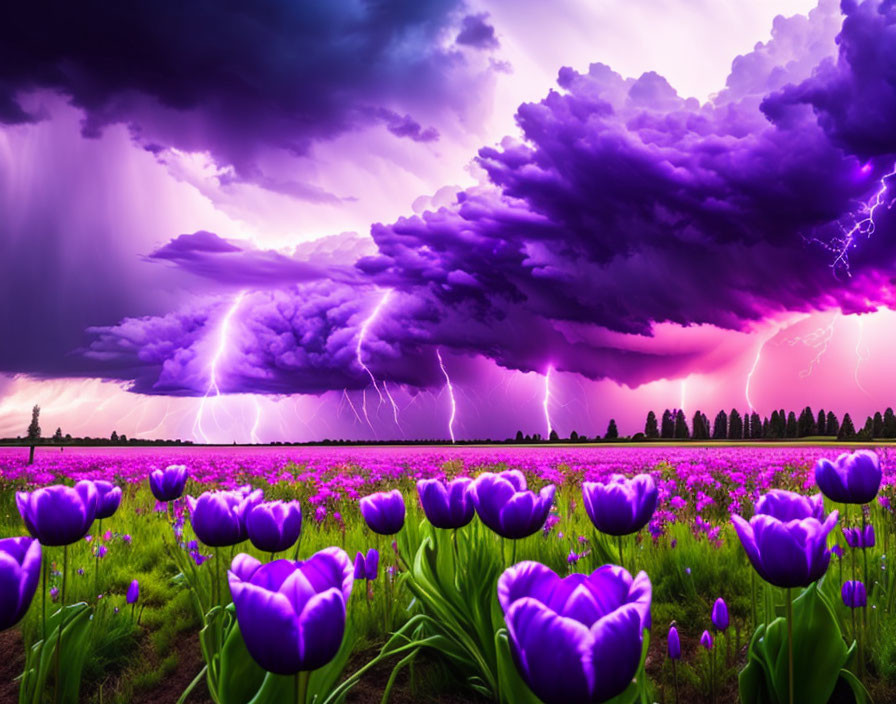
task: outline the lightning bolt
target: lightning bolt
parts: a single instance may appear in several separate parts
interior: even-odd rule
[[[393,418],[395,423],[397,427],[401,430],[401,426],[399,420],[399,410],[397,405],[387,385],[385,380],[383,380],[382,385],[388,399],[391,405],[393,413]]]
[[[258,435],[258,431],[261,419],[261,406],[257,395],[253,394],[251,396],[255,410],[255,417],[250,436],[252,444],[260,444],[260,440]]]
[[[353,412],[358,422],[362,423],[361,417],[358,413],[356,408],[347,393],[347,389],[343,389],[343,394],[344,398]]]
[[[439,348],[436,348],[436,354],[440,368],[445,379],[450,401],[450,413],[448,423],[448,432],[453,445],[456,441],[454,431],[454,425],[457,409],[453,386],[443,361]]]
[[[889,188],[888,180],[896,176],[896,162],[892,170],[881,177],[878,190],[869,200],[864,203],[860,211],[861,217],[853,216],[853,225],[848,229],[840,224],[840,235],[826,243],[813,237],[812,241],[821,245],[835,254],[835,258],[830,266],[836,272],[841,270],[845,272],[848,278],[852,276],[848,259],[849,250],[855,247],[858,236],[863,236],[867,239],[873,235],[876,229],[875,216],[880,207],[885,206],[888,210],[895,200],[886,198]],[[868,170],[870,166],[865,166],[862,171]]]
[[[858,335],[855,349],[856,357],[856,363],[854,371],[854,379],[857,386],[862,392],[869,396],[869,392],[863,387],[859,379],[859,369],[862,362],[867,360],[870,356],[870,351],[866,345],[863,353],[864,320],[861,316],[857,316],[858,328]]]
[[[825,353],[833,337],[835,323],[840,314],[836,313],[833,317],[828,325],[819,328],[805,336],[797,336],[786,341],[789,346],[793,346],[798,343],[811,347],[816,350],[816,354],[810,360],[808,367],[799,372],[799,378],[806,378],[810,376],[814,368],[819,364],[822,357]]]
[[[776,328],[762,343],[757,350],[753,364],[746,378],[745,389],[745,398],[751,413],[756,410],[752,402],[750,395],[750,388],[753,377],[759,366],[762,353],[767,345],[779,332],[781,328]]]
[[[361,325],[356,346],[356,358],[359,365],[369,377],[378,395],[381,405],[385,400],[382,393],[372,372],[364,362],[362,350],[368,332],[371,326],[376,320],[384,306],[388,303],[394,289],[386,289],[375,307]],[[366,389],[362,394],[362,410],[368,425],[373,429],[367,410]]]
[[[547,431],[546,439],[549,439],[553,429],[551,421],[549,407],[551,399],[550,386],[550,379],[553,369],[552,365],[549,365],[544,376],[544,394],[542,403]]]
[[[194,438],[198,433],[202,438],[206,445],[209,441],[202,427],[202,419],[206,401],[213,390],[215,398],[220,396],[220,389],[218,383],[218,365],[228,346],[231,320],[238,309],[245,295],[246,291],[240,291],[224,315],[218,329],[218,339],[216,348],[209,365],[209,382],[205,393],[201,399],[193,427]]]

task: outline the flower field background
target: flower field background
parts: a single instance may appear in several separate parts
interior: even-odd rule
[[[883,472],[879,489],[864,509],[827,498],[772,506],[775,489],[817,496],[815,465],[846,450],[830,447],[549,447],[251,448],[89,449],[39,452],[32,466],[21,449],[0,449],[0,538],[63,530],[33,502],[35,525],[26,527],[18,494],[61,483],[86,493],[87,481],[121,488],[120,505],[71,542],[41,537],[43,573],[30,604],[3,604],[22,621],[2,633],[0,701],[174,702],[505,701],[720,702],[896,701],[896,586],[890,576],[887,552],[894,528],[896,457],[888,447],[874,449]],[[291,657],[286,643],[296,639],[271,623],[253,600],[259,589],[281,589],[289,579],[312,585],[302,605],[330,594],[332,612],[321,606],[325,627],[304,623],[298,652]],[[585,626],[557,641],[595,648],[593,672],[578,683],[567,663],[578,656],[541,648],[525,611],[568,591],[568,600],[550,607]],[[816,547],[806,547],[810,576],[792,574],[787,548],[768,548],[754,513],[812,522]],[[601,594],[621,593],[608,610],[633,624],[632,655],[600,652],[602,614],[587,614],[574,595],[587,593],[602,604]],[[645,476],[657,502],[639,526],[637,484],[623,484],[635,509],[621,521],[600,496],[616,475]],[[765,652],[789,623],[796,624],[794,656]],[[270,529],[245,525],[255,506],[280,501],[270,512]],[[439,504],[443,482],[486,474],[482,480],[451,484],[444,505]],[[761,555],[748,557],[744,530],[754,530]],[[830,623],[811,651],[807,634],[826,618]],[[831,677],[813,688],[807,678],[819,668],[833,669]],[[7,550],[27,572],[26,544]],[[774,688],[791,674],[794,699]],[[315,587],[319,574],[334,576],[329,592]],[[633,669],[618,688],[611,679],[630,665]],[[306,567],[285,576],[297,554]],[[523,498],[499,506],[504,490]],[[291,677],[298,665],[311,676]],[[552,672],[538,674],[540,659]],[[183,477],[165,470],[184,466]],[[768,661],[784,670],[765,672]]]

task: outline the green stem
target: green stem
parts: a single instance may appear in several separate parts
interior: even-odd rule
[[[43,583],[42,606],[42,627],[41,631],[42,635],[42,640],[46,642],[47,634],[46,624],[47,618],[47,604],[46,606],[47,594],[49,587],[48,579],[49,573],[49,561],[44,553],[42,560],[43,560]]]
[[[506,561],[505,550],[505,538],[501,537],[500,539],[501,555],[501,559],[502,569],[507,567]]]
[[[215,546],[214,551],[214,559],[213,557],[215,568],[214,570],[215,574],[215,584],[213,588],[213,597],[216,605],[219,605],[221,601],[220,596],[221,596],[220,583],[220,569],[219,548]]]
[[[310,671],[301,671],[295,675],[295,700],[296,704],[306,704],[308,686],[310,675]]]
[[[55,671],[54,698],[57,703],[60,701],[61,691],[61,653],[63,634],[65,623],[65,607],[67,588],[68,544],[63,547],[63,563],[62,586],[60,602],[61,606],[60,623],[55,653]]]
[[[98,591],[99,557],[99,549],[100,545],[99,542],[102,538],[102,519],[99,519],[98,524],[98,528],[97,543],[95,547],[95,559],[94,582],[94,595],[98,596],[99,592]]]
[[[518,541],[517,540],[513,540],[512,544],[512,548],[511,565],[517,564],[516,563],[516,557],[517,545]]]
[[[754,631],[757,626],[756,590],[755,579],[755,570],[751,569],[750,571],[751,579],[751,607],[752,625]]]
[[[786,611],[788,634],[788,698],[789,704],[793,704],[794,700],[794,671],[793,648],[792,611],[791,588],[786,588]]]
[[[675,697],[675,704],[679,704],[679,693],[677,673],[676,662],[673,658],[672,662],[673,674]]]
[[[619,556],[619,566],[624,568],[623,551],[623,547],[622,536],[617,536],[617,540]]]

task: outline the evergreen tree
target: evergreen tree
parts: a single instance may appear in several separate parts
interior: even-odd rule
[[[839,437],[840,425],[836,415],[830,410],[827,415],[825,427],[827,436],[835,437]]]
[[[645,425],[645,437],[649,439],[654,439],[660,436],[657,420],[655,413],[652,410],[648,413]]]
[[[762,438],[769,438],[769,426],[770,422],[768,417],[764,417],[762,424]]]
[[[32,418],[27,430],[27,439],[30,445],[29,458],[29,464],[33,464],[35,445],[40,441],[41,435],[41,429],[39,423],[40,406],[35,405],[32,410]]]
[[[685,416],[682,410],[678,409],[675,415],[674,428],[674,437],[677,439],[686,439],[690,437],[689,430]]]
[[[743,423],[740,414],[736,409],[732,409],[729,415],[729,426],[728,439],[741,439],[743,436]]]
[[[692,438],[700,440],[708,438],[708,433],[704,421],[704,416],[699,410],[695,412],[692,423]]]
[[[670,439],[674,437],[674,422],[673,415],[669,409],[666,409],[662,415],[661,428],[661,437],[665,439]]]
[[[117,432],[113,430],[110,437],[110,442],[114,444],[118,443],[119,439]]]
[[[873,419],[872,438],[883,438],[883,426],[884,426],[882,414],[879,411],[874,413]]]
[[[773,439],[783,437],[779,432],[779,415],[777,410],[774,410],[771,415],[765,437]]]
[[[63,441],[63,437],[62,433],[61,428],[57,427],[52,439],[54,443],[58,444]]]
[[[817,433],[822,436],[827,435],[826,428],[826,415],[824,409],[820,409],[817,418],[816,426],[817,428]]]
[[[794,412],[790,411],[787,416],[785,431],[785,437],[789,438],[793,438],[797,437],[798,429],[797,419]]]
[[[848,412],[843,417],[842,425],[841,423],[837,437],[842,440],[847,439],[854,439],[856,435],[856,431],[852,420]]]
[[[797,423],[797,437],[806,437],[815,434],[815,418],[811,408],[808,406],[802,410]]]
[[[524,436],[522,431],[518,430],[515,437],[515,442],[520,443],[524,442]]]
[[[870,440],[873,436],[873,418],[870,416],[868,416],[861,432],[867,437],[862,438]]]
[[[724,410],[720,410],[716,415],[713,427],[712,436],[713,439],[726,439],[728,434],[728,418],[727,414]]]
[[[883,418],[883,432],[882,436],[889,439],[896,438],[896,415],[894,413],[892,408],[888,407],[885,412]]]
[[[549,441],[552,442],[559,442],[559,436],[555,429],[551,429],[551,430],[549,434]]]
[[[579,441],[579,436],[577,432],[578,431],[572,430],[570,434],[570,442],[574,443]]]
[[[761,418],[757,412],[753,411],[751,414],[751,439],[760,439],[763,435],[763,427]]]
[[[608,428],[606,432],[605,439],[609,440],[613,440],[617,439],[619,435],[615,419],[611,418],[609,422]]]
[[[743,438],[747,440],[750,436],[751,431],[750,428],[750,415],[748,410],[743,416]]]
[[[119,438],[120,443],[124,444],[125,443],[128,441],[126,435],[122,434]]]

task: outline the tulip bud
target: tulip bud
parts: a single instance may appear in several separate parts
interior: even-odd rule
[[[711,617],[712,622],[716,629],[723,631],[729,626],[729,615],[727,606],[725,602],[722,598],[718,598],[714,604]]]
[[[139,584],[138,580],[134,579],[129,586],[126,596],[126,603],[130,604],[134,604],[138,601],[140,592]]]
[[[711,635],[708,630],[705,630],[701,636],[700,640],[700,644],[707,650],[711,650],[713,646],[713,639]]]
[[[679,660],[681,657],[681,653],[680,638],[677,629],[673,624],[669,630],[667,640],[667,647],[668,657],[673,660]]]

